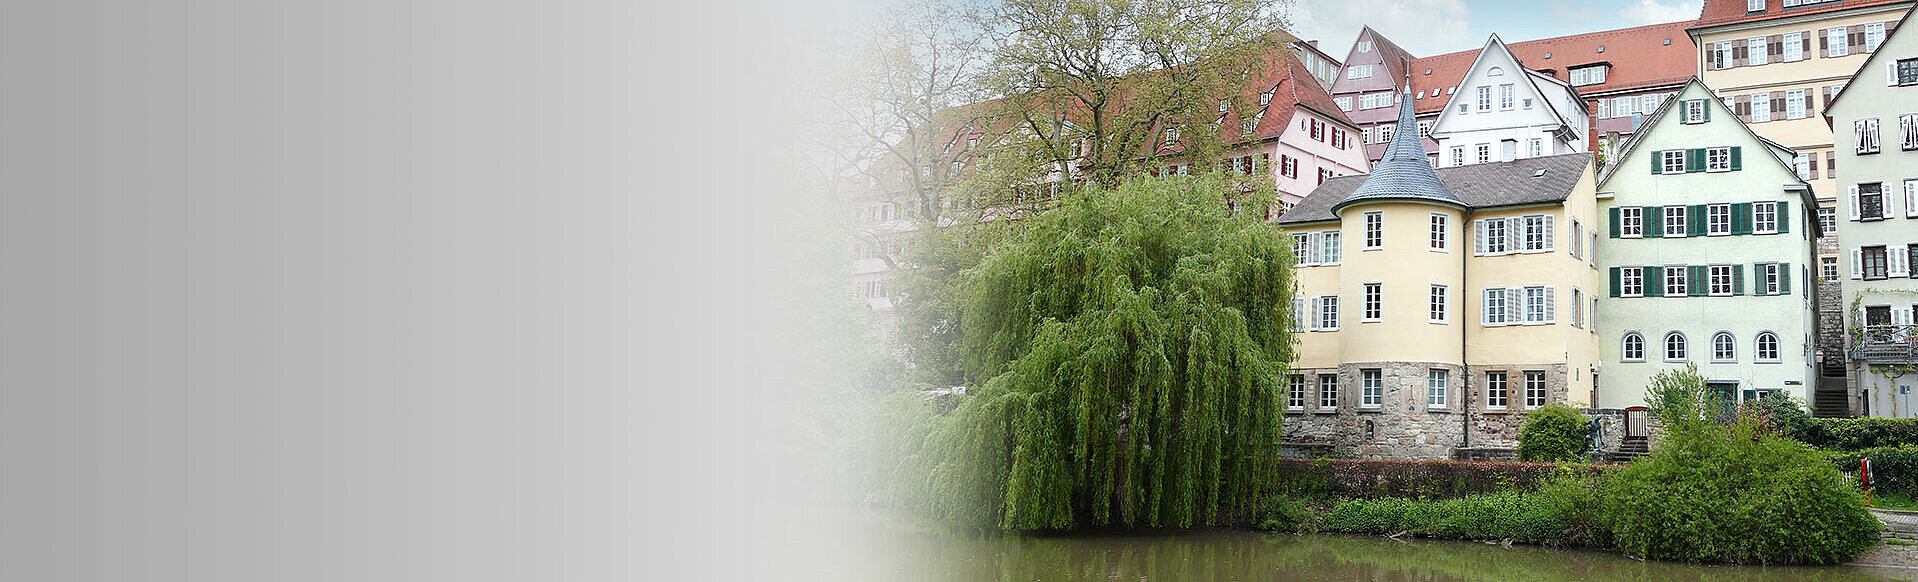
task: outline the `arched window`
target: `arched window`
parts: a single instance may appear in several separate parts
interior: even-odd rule
[[[1756,338],[1756,359],[1761,362],[1776,362],[1781,360],[1780,347],[1777,336],[1771,332],[1762,332]]]
[[[1686,339],[1682,333],[1676,332],[1669,332],[1665,338],[1665,361],[1685,361],[1687,356],[1687,348]]]
[[[1637,332],[1626,333],[1622,341],[1621,358],[1624,361],[1644,361],[1645,357],[1645,345],[1643,337]]]
[[[1495,77],[1502,76],[1504,73],[1501,67],[1494,66],[1490,68],[1487,72],[1487,77]]]
[[[1719,332],[1712,337],[1712,362],[1732,362],[1736,360],[1735,347],[1735,340],[1729,332]]]

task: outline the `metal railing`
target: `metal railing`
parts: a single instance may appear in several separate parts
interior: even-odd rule
[[[1875,363],[1894,363],[1918,361],[1918,325],[1871,325],[1855,331],[1850,339],[1852,344],[1850,351],[1852,358]]]

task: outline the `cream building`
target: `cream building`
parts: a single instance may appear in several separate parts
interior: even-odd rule
[[[1592,251],[1597,220],[1592,154],[1574,153],[1433,170],[1415,126],[1413,99],[1401,99],[1398,135],[1371,174],[1330,179],[1279,221],[1293,239],[1300,264],[1294,311],[1301,313],[1299,361],[1286,378],[1287,442],[1295,446],[1317,446],[1338,457],[1389,458],[1448,458],[1479,449],[1513,448],[1525,411],[1553,402],[1589,405],[1594,397],[1598,347],[1591,318],[1599,277]]]
[[[1777,392],[1808,401],[1815,376],[1812,353],[1814,322],[1812,271],[1815,202],[1791,165],[1793,151],[1754,134],[1703,84],[1694,79],[1675,98],[1659,108],[1601,177],[1597,201],[1605,219],[1606,238],[1598,247],[1598,263],[1607,273],[1607,295],[1597,311],[1602,361],[1598,406],[1609,408],[1645,407],[1645,389],[1654,374],[1695,364],[1711,386],[1733,403]]]

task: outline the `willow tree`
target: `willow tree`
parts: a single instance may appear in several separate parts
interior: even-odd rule
[[[984,382],[929,442],[931,506],[940,517],[974,525],[1029,530],[1101,525],[1194,526],[1245,523],[1269,480],[1280,434],[1281,404],[1277,378],[1294,357],[1288,327],[1292,253],[1271,226],[1250,213],[1233,214],[1222,200],[1223,185],[1210,179],[1140,179],[1113,189],[1093,188],[1067,196],[1056,210],[1033,216],[1016,237],[997,246],[966,277],[963,306],[965,367]]]

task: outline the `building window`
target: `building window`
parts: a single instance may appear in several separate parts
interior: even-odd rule
[[[1888,274],[1887,262],[1888,254],[1885,246],[1872,246],[1861,248],[1861,256],[1862,278],[1869,280],[1879,280],[1887,278]]]
[[[1665,338],[1665,361],[1672,362],[1681,362],[1686,360],[1687,356],[1686,338],[1680,332],[1669,332]]]
[[[1507,375],[1503,372],[1487,372],[1486,383],[1486,407],[1492,409],[1505,409],[1507,404]]]
[[[1570,245],[1570,253],[1574,258],[1578,258],[1582,257],[1580,245],[1581,246],[1583,239],[1583,232],[1582,225],[1575,219],[1571,219],[1572,233],[1569,239]]]
[[[1179,128],[1173,127],[1164,129],[1164,140],[1167,145],[1178,144],[1180,137],[1180,132]]]
[[[1420,137],[1429,137],[1433,126],[1433,121],[1420,121],[1417,125]]]
[[[1448,312],[1448,289],[1446,285],[1430,284],[1428,321],[1432,323],[1447,323],[1449,319]]]
[[[1707,206],[1707,235],[1721,235],[1730,234],[1730,204],[1713,204]]]
[[[1489,326],[1500,326],[1515,322],[1509,321],[1507,307],[1507,294],[1505,288],[1486,288],[1483,293],[1481,315],[1483,324]]]
[[[1731,148],[1727,147],[1706,148],[1707,160],[1707,171],[1728,171],[1732,169],[1731,164]]]
[[[1361,373],[1361,408],[1380,408],[1382,403],[1382,374],[1380,369],[1363,369]]]
[[[1664,271],[1665,277],[1664,296],[1673,297],[1686,296],[1687,270],[1685,266],[1665,266]]]
[[[1714,70],[1730,68],[1733,61],[1731,53],[1732,51],[1730,41],[1721,41],[1710,44],[1709,60],[1708,65],[1710,69]]]
[[[1288,391],[1287,408],[1295,410],[1304,409],[1306,396],[1304,375],[1300,374],[1290,374],[1288,377]]]
[[[1524,404],[1525,408],[1530,409],[1542,407],[1546,402],[1546,378],[1544,372],[1524,372],[1525,387]]]
[[[1491,255],[1509,252],[1507,241],[1507,220],[1494,218],[1477,221],[1483,234],[1484,250],[1483,254]]]
[[[1733,267],[1726,265],[1714,265],[1708,267],[1708,294],[1714,296],[1728,296],[1733,294]]]
[[[1858,184],[1857,208],[1860,220],[1874,220],[1886,218],[1881,183]]]
[[[1271,100],[1274,94],[1273,91],[1268,90],[1260,94],[1259,103],[1261,107],[1269,106]]]
[[[1461,166],[1465,164],[1465,154],[1463,146],[1452,146],[1450,150],[1452,162],[1452,166]]]
[[[1527,215],[1522,218],[1523,251],[1539,251],[1548,249],[1549,227],[1548,221],[1551,217],[1544,215]]]
[[[1488,111],[1491,109],[1492,99],[1491,87],[1487,86],[1477,87],[1477,94],[1478,98],[1477,102],[1479,111]]]
[[[1854,124],[1855,136],[1855,149],[1858,154],[1869,154],[1878,153],[1880,149],[1880,142],[1878,132],[1878,118],[1873,118],[1855,120]]]
[[[1826,30],[1827,42],[1828,46],[1827,53],[1829,57],[1839,57],[1849,55],[1849,50],[1847,32],[1845,27],[1834,27]]]
[[[1899,118],[1900,120],[1901,150],[1911,150],[1918,149],[1918,114],[1903,114]]]
[[[1337,378],[1336,374],[1321,374],[1319,377],[1319,389],[1320,387],[1319,408],[1326,410],[1332,410],[1337,408],[1338,395]]]
[[[1293,251],[1295,255],[1295,265],[1310,265],[1309,258],[1311,236],[1307,233],[1296,233],[1292,235],[1293,243]]]
[[[886,290],[882,281],[866,281],[864,285],[863,295],[867,298],[884,298],[888,297],[888,291]]]
[[[1550,288],[1541,286],[1524,287],[1524,311],[1525,323],[1532,324],[1547,323],[1551,322],[1551,305]]]
[[[1781,279],[1783,275],[1781,265],[1776,263],[1760,263],[1758,267],[1758,293],[1764,295],[1775,295],[1781,293]]]
[[[1759,234],[1772,234],[1777,232],[1777,202],[1756,202],[1753,206],[1753,232]]]
[[[1886,34],[1886,26],[1884,22],[1873,22],[1865,24],[1865,52],[1875,52],[1881,44]]]
[[[1542,150],[1542,138],[1532,138],[1528,140],[1528,157],[1539,157],[1543,155]]]
[[[1781,361],[1780,345],[1777,336],[1770,332],[1763,332],[1757,335],[1756,344],[1755,358],[1758,362],[1769,363],[1775,363]]]
[[[1684,123],[1693,124],[1707,122],[1706,104],[1704,99],[1695,99],[1693,100],[1688,100],[1684,102]]]
[[[1363,288],[1362,321],[1369,322],[1375,322],[1380,321],[1382,308],[1382,292],[1380,283],[1364,283]]]
[[[1317,329],[1324,331],[1335,331],[1339,329],[1339,297],[1335,295],[1326,295],[1318,298],[1317,320],[1318,324]]]
[[[1581,290],[1573,287],[1573,296],[1571,304],[1572,310],[1572,314],[1571,325],[1580,328],[1584,327],[1583,320],[1583,307],[1584,299]]]
[[[1687,233],[1687,208],[1683,206],[1666,206],[1665,211],[1665,228],[1664,235],[1668,237],[1684,237]]]
[[[1766,0],[1748,0],[1748,12],[1763,12],[1765,9],[1765,4]]]
[[[1357,79],[1368,78],[1372,76],[1372,65],[1355,65],[1347,68],[1347,79]]]
[[[1681,173],[1685,173],[1685,150],[1665,150],[1660,152],[1662,163],[1661,173],[1670,174]]]
[[[1448,218],[1446,214],[1434,212],[1430,216],[1429,250],[1443,252],[1448,250]]]
[[[1835,208],[1827,206],[1821,207],[1817,210],[1818,218],[1823,236],[1833,236],[1836,232]]]
[[[1631,362],[1642,362],[1645,358],[1645,347],[1643,337],[1636,332],[1626,333],[1622,341],[1621,352],[1621,360]]]
[[[1799,32],[1792,32],[1783,35],[1783,61],[1789,62],[1803,59],[1803,38]]]
[[[1620,271],[1621,287],[1621,297],[1641,297],[1643,293],[1643,281],[1644,270],[1637,267],[1621,267]]]
[[[1320,253],[1320,264],[1339,264],[1341,260],[1341,233],[1337,231],[1325,231],[1320,233],[1321,248]]]
[[[1596,66],[1571,69],[1568,73],[1570,85],[1581,86],[1602,84],[1606,82],[1607,70],[1606,66]]]
[[[1371,52],[1372,48],[1372,41],[1359,41],[1357,44],[1357,52]]]
[[[1756,37],[1747,39],[1748,59],[1750,65],[1763,65],[1768,63],[1768,49],[1765,37]]]
[[[1896,62],[1896,80],[1898,85],[1903,85],[1918,84],[1918,58],[1913,58],[1909,59],[1901,59]]]
[[[1499,104],[1501,109],[1508,110],[1514,108],[1514,100],[1515,86],[1512,84],[1501,84],[1499,87]]]
[[[1825,256],[1827,257],[1820,257],[1821,279],[1825,281],[1834,281],[1838,279],[1838,262],[1837,257]]]
[[[1712,362],[1732,362],[1736,361],[1735,352],[1735,340],[1729,332],[1719,332],[1712,337]]]
[[[1491,149],[1490,144],[1478,144],[1476,147],[1476,154],[1477,163],[1488,163],[1491,159]]]
[[[1364,213],[1364,249],[1371,250],[1382,248],[1382,241],[1383,217],[1381,211],[1370,211]]]
[[[1428,407],[1439,408],[1448,406],[1448,371],[1443,369],[1430,369],[1428,373]]]
[[[1643,209],[1639,207],[1621,207],[1620,212],[1620,236],[1630,238],[1642,237],[1643,224]]]

